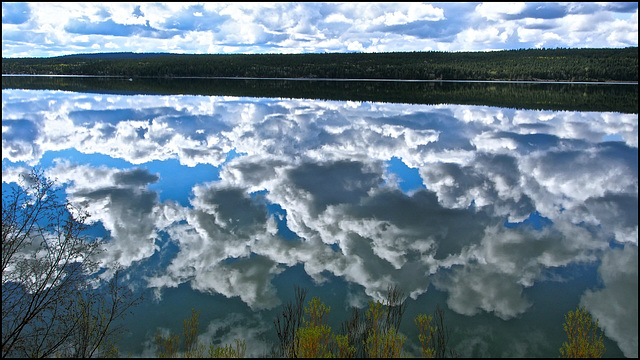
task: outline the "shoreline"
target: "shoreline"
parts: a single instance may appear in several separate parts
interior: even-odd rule
[[[146,77],[142,76],[138,77],[132,77],[113,75],[86,75],[64,74],[2,74],[2,76],[15,77],[61,77],[110,78],[127,80],[132,81],[136,79],[163,79],[167,80],[174,79],[199,79],[222,80],[277,80],[300,81],[324,81],[347,82],[410,82],[433,83],[492,83],[535,84],[541,83],[550,84],[583,84],[624,85],[638,85],[638,82],[626,81],[572,81],[550,80],[443,80],[396,79],[364,79],[330,78],[285,78],[263,77],[210,77],[206,76]]]

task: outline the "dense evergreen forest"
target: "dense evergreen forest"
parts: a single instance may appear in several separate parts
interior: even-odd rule
[[[579,84],[573,83],[445,82],[352,81],[248,79],[210,79],[202,78],[176,79],[154,78],[129,80],[126,78],[104,77],[26,76],[3,76],[2,89],[44,89],[119,94],[165,94],[235,96],[284,98],[301,98],[325,100],[391,102],[389,103],[482,105],[537,110],[603,111],[638,113],[638,86],[623,84]]]
[[[213,54],[207,55],[185,54],[146,54],[124,53],[82,54],[48,58],[2,58],[2,74],[52,74],[142,77],[240,77],[265,78],[381,79],[430,80],[530,80],[555,81],[638,81],[638,46],[620,49],[526,49],[484,52],[405,52],[383,53],[263,54]]]

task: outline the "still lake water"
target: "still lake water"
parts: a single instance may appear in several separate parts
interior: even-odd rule
[[[451,329],[451,345],[462,357],[555,357],[565,337],[562,327],[564,313],[583,303],[605,330],[606,357],[638,356],[638,114],[632,111],[578,110],[574,101],[541,109],[439,100],[421,104],[397,102],[306,99],[302,96],[275,97],[206,95],[169,85],[171,92],[74,87],[7,88],[3,77],[2,106],[2,148],[3,186],[25,169],[37,165],[62,184],[67,198],[90,211],[95,236],[110,236],[109,245],[101,260],[105,266],[115,261],[124,266],[132,288],[145,294],[145,300],[126,321],[130,331],[120,342],[121,355],[153,355],[153,336],[158,328],[180,333],[191,308],[202,311],[200,319],[202,340],[223,343],[245,338],[248,356],[264,356],[277,341],[273,321],[282,304],[292,300],[294,284],[308,289],[307,301],[317,295],[331,308],[329,323],[337,333],[351,306],[363,307],[371,300],[383,300],[389,285],[395,285],[410,297],[400,331],[408,336],[405,352],[420,355],[414,319],[418,313],[432,313],[438,305],[445,310],[445,324]],[[508,86],[515,92],[514,84],[485,84],[488,92]],[[615,85],[626,89],[637,99],[637,85]],[[583,92],[601,91],[605,85],[590,85]]]

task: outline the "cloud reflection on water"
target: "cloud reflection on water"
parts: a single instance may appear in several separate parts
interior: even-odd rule
[[[448,294],[447,306],[465,316],[487,311],[505,320],[520,316],[533,305],[522,291],[545,279],[544,270],[601,260],[600,273],[605,287],[584,293],[583,301],[600,320],[609,337],[616,340],[627,356],[637,355],[637,322],[629,324],[627,309],[637,309],[637,297],[626,294],[634,281],[637,295],[638,184],[637,115],[519,110],[476,106],[440,105],[436,106],[324,101],[187,96],[92,95],[50,91],[3,91],[3,160],[36,164],[45,152],[73,148],[85,154],[100,153],[141,166],[122,169],[59,160],[47,172],[66,184],[69,199],[85,206],[110,234],[110,243],[102,259],[106,265],[115,260],[126,266],[145,261],[163,249],[161,232],[178,247],[163,271],[144,274],[149,286],[160,290],[189,282],[194,290],[240,298],[254,310],[270,309],[282,303],[271,281],[287,268],[302,263],[305,272],[320,284],[330,274],[362,287],[368,296],[381,300],[391,282],[416,299],[432,285]],[[145,170],[144,163],[175,158],[183,165],[209,164],[220,168],[219,177],[193,187],[189,207],[170,200],[160,202],[157,192],[148,188],[164,176]],[[393,156],[418,172],[424,187],[403,193],[388,165]],[[533,213],[550,220],[537,229],[522,222]],[[286,238],[277,228],[285,215],[287,228],[298,238]],[[3,166],[3,181],[9,181],[18,169]],[[616,299],[616,311],[606,307],[604,298]],[[617,133],[624,142],[607,142],[602,140]],[[275,203],[283,210],[279,215],[268,209]],[[614,255],[628,259],[612,267]],[[228,158],[232,150],[241,156]],[[611,240],[621,248],[610,248]]]

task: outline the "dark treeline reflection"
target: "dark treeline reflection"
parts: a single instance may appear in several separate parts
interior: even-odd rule
[[[534,110],[601,111],[611,111],[627,113],[638,113],[638,86],[625,84],[496,83],[476,82],[421,82],[353,81],[291,80],[257,79],[216,79],[194,78],[170,79],[136,79],[132,81],[123,78],[22,76],[2,76],[2,89],[44,89],[104,93],[133,94],[168,94],[300,98],[334,100],[366,101],[417,104],[444,104],[481,105]]]

